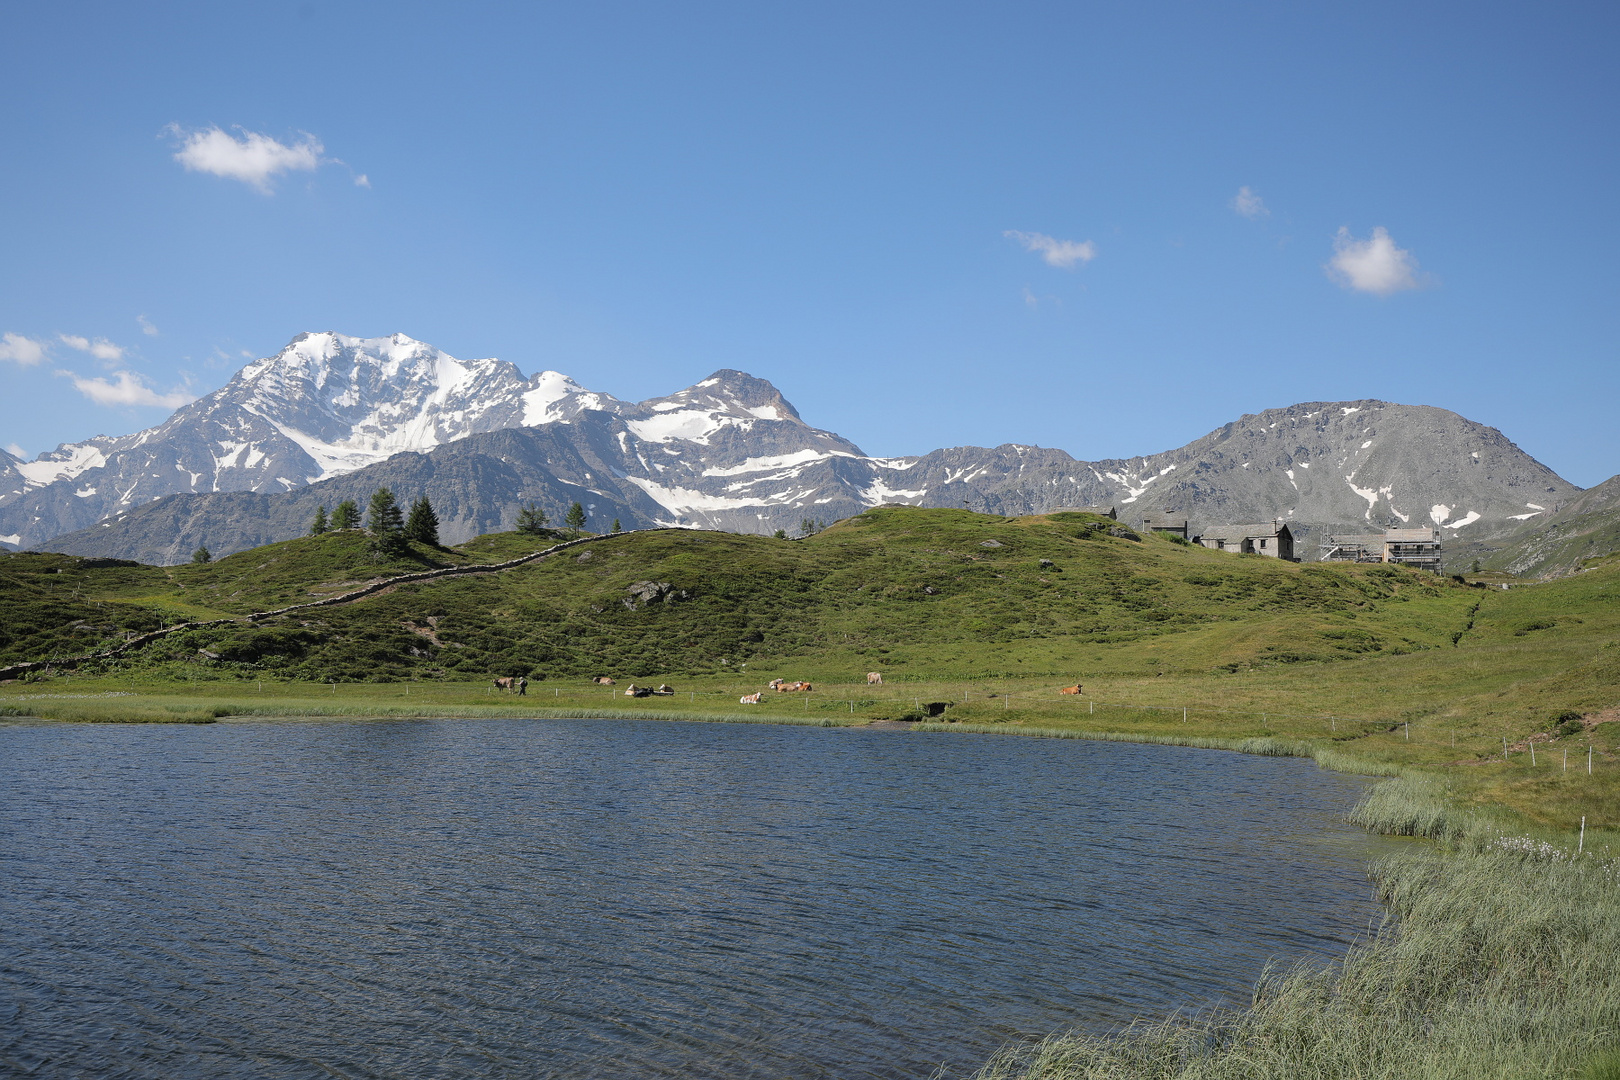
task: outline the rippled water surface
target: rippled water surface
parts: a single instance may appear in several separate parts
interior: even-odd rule
[[[45,1077],[838,1077],[926,1077],[941,1064],[965,1072],[1008,1039],[1077,1023],[1105,1027],[1136,1014],[1244,998],[1268,958],[1337,953],[1379,917],[1362,870],[1372,842],[1337,821],[1359,787],[1307,762],[1124,744],[761,726],[611,721],[484,721],[222,724],[210,726],[9,726],[0,736],[0,1072]]]

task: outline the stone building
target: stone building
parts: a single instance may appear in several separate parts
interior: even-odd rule
[[[1432,528],[1390,528],[1375,534],[1330,535],[1321,546],[1320,559],[1324,561],[1371,563],[1398,563],[1438,573],[1442,562],[1442,545],[1440,532]]]
[[[1257,554],[1295,562],[1294,537],[1287,524],[1275,520],[1271,522],[1210,527],[1194,538],[1194,542],[1211,549]]]
[[[1144,532],[1166,532],[1178,535],[1184,539],[1190,539],[1189,522],[1185,519],[1174,519],[1162,516],[1145,516],[1142,520],[1142,527]]]

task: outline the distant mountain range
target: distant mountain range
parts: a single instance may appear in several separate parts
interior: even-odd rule
[[[30,462],[0,456],[0,542],[14,546],[174,563],[202,545],[219,554],[301,534],[315,510],[389,485],[403,499],[426,493],[439,511],[447,542],[511,526],[521,502],[535,501],[556,518],[576,499],[589,508],[591,529],[673,523],[746,532],[793,531],[804,517],[832,521],[883,503],[958,506],[1004,514],[1040,513],[1062,506],[1115,505],[1128,521],[1154,514],[1190,518],[1194,527],[1284,517],[1305,535],[1399,524],[1436,526],[1447,539],[1482,544],[1547,516],[1581,493],[1495,430],[1442,409],[1369,400],[1302,404],[1243,417],[1179,449],[1145,457],[1085,463],[1059,450],[1017,444],[939,449],[917,457],[873,458],[839,435],[809,426],[770,382],[728,369],[667,397],[632,403],[587,390],[557,371],[527,377],[500,360],[463,361],[403,335],[363,340],[330,332],[301,335],[276,355],[252,362],[224,386],[147,431],[65,445]]]

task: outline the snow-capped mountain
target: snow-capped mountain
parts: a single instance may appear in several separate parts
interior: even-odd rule
[[[136,434],[68,444],[0,473],[0,541],[24,547],[171,494],[228,491],[283,492],[367,466],[404,451],[422,451],[481,432],[571,419],[585,409],[615,408],[613,398],[588,392],[563,375],[548,371],[526,379],[512,363],[490,359],[464,361],[404,335],[363,339],[328,332],[299,335],[280,352],[247,365],[222,388],[178,410],[162,425]]]
[[[1449,538],[1491,536],[1545,513],[1578,491],[1491,429],[1441,409],[1367,401],[1297,405],[1244,417],[1178,449],[1143,458],[1082,462],[1061,451],[1014,444],[940,449],[918,457],[874,459],[837,434],[811,427],[769,382],[727,369],[670,396],[631,404],[587,389],[550,370],[527,379],[511,364],[497,360],[463,361],[402,335],[368,340],[323,333],[302,335],[275,356],[252,362],[226,385],[146,432],[65,446],[32,462],[0,461],[0,542],[51,548],[172,561],[205,544],[217,554],[301,533],[308,511],[388,484],[405,497],[426,493],[438,508],[450,541],[510,525],[520,501],[534,500],[558,514],[577,498],[605,525],[614,516],[626,527],[665,522],[746,531],[794,528],[804,516],[831,521],[889,501],[1017,514],[1077,505],[1116,505],[1126,521],[1157,513],[1189,518],[1197,526],[1283,517],[1301,526],[1344,530],[1397,523],[1434,524]]]

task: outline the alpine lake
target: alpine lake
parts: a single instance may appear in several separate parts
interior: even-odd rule
[[[886,731],[638,720],[232,721],[204,726],[11,723],[0,732],[0,1073],[33,1077],[208,1078],[921,1078],[969,1074],[1004,1043],[1076,1026],[1105,1032],[1139,1017],[1245,1002],[1266,965],[1330,961],[1380,922],[1364,866],[1390,844],[1342,822],[1365,781],[1321,771],[1310,761],[1151,745]]]

